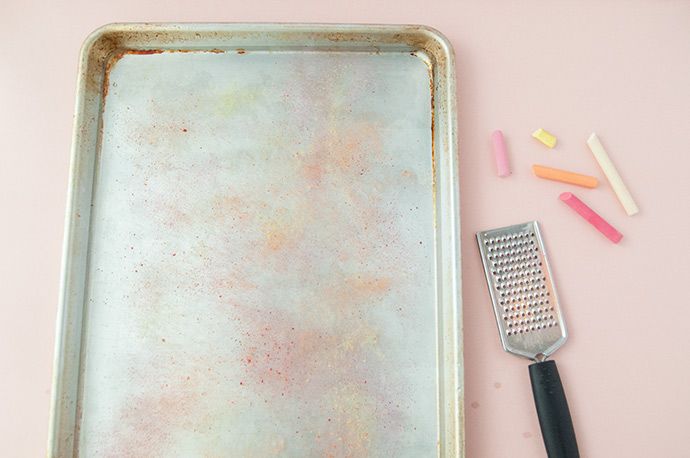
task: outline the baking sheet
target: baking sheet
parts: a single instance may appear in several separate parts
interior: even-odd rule
[[[53,401],[50,453],[55,456],[461,456],[463,452],[462,364],[453,53],[438,32],[420,26],[330,26],[226,24],[119,25],[100,28],[84,45],[78,98]]]

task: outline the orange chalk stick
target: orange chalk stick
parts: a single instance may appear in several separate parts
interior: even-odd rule
[[[543,166],[534,164],[532,168],[536,176],[547,179],[571,184],[589,188],[596,188],[598,184],[598,181],[596,177],[589,176]]]

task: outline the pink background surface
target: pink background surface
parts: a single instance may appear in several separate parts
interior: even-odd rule
[[[27,2],[3,4],[0,24],[0,233],[6,249],[0,260],[1,295],[0,356],[0,455],[13,458],[45,455],[64,215],[78,53],[82,42],[91,31],[108,22],[166,21],[416,23],[438,28],[454,44],[457,59],[465,341],[466,439],[468,457],[545,457],[530,390],[526,361],[507,354],[501,348],[474,238],[474,232],[535,219],[540,220],[570,335],[568,343],[554,354],[563,379],[583,457],[686,457],[686,433],[690,420],[689,308],[684,281],[690,256],[687,171],[689,149],[686,139],[690,116],[690,3],[678,1],[583,1],[579,2],[523,1],[312,1],[99,1]],[[591,132],[597,133],[640,208],[640,214],[628,218],[584,143]],[[616,246],[557,199],[562,191],[573,192],[625,235]],[[590,190],[537,179],[529,168],[535,163],[600,177],[599,188]],[[490,134],[499,127],[504,132],[513,174],[503,179],[496,177]],[[531,138],[531,131],[541,127],[559,138],[553,151]]]

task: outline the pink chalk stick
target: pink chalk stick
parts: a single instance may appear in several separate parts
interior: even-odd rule
[[[496,159],[498,176],[501,177],[505,177],[511,174],[509,165],[502,131],[499,130],[495,130],[492,135],[495,158]]]
[[[578,213],[614,243],[618,243],[621,239],[622,235],[602,218],[576,197],[571,192],[564,192],[558,197]]]

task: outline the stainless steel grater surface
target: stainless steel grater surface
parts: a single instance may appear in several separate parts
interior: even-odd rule
[[[541,235],[537,221],[477,233],[478,242],[502,343],[505,350],[514,354],[538,361],[543,361],[566,341],[567,333],[559,305]]]

